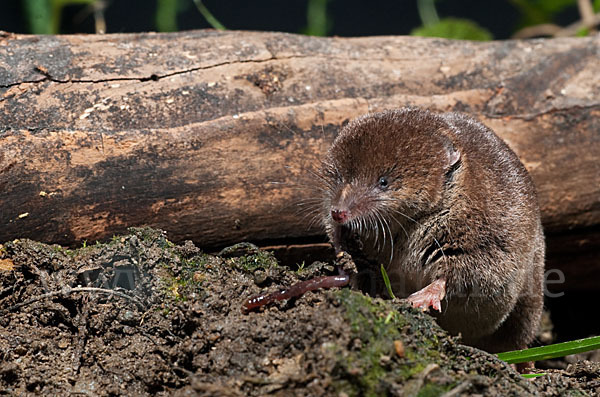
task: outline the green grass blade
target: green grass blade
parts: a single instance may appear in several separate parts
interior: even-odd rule
[[[46,0],[25,0],[23,3],[25,13],[29,27],[30,33],[37,34],[52,34],[51,11],[50,1]]]
[[[593,350],[600,349],[600,336],[593,337],[555,344],[527,349],[506,352],[497,354],[500,359],[510,364],[531,361],[536,361],[555,358],[573,354],[580,353]]]
[[[522,377],[527,379],[540,377],[545,376],[548,374],[546,373],[532,373],[530,374],[521,374],[521,378]]]
[[[155,21],[156,28],[160,32],[173,32],[178,30],[177,22],[177,18],[178,8],[177,0],[158,0],[156,4]]]
[[[193,0],[196,6],[199,11],[203,16],[208,23],[215,29],[220,30],[226,30],[226,27],[215,18],[214,16],[202,2],[202,0]]]
[[[386,271],[382,263],[381,265],[381,271],[384,282],[385,285],[388,292],[388,293],[392,299],[395,299],[396,298],[392,290],[390,281]]]
[[[327,14],[327,4],[329,0],[309,0],[307,6],[307,27],[303,31],[305,34],[313,36],[326,36],[331,24]]]

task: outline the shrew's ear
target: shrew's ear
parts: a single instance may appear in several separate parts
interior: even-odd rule
[[[449,170],[455,168],[459,162],[461,158],[461,154],[459,150],[457,149],[452,145],[451,146],[446,148],[447,159],[446,170]]]
[[[446,157],[447,161],[445,165],[445,175],[448,180],[452,179],[456,171],[459,167],[461,163],[461,152],[452,145],[446,147]]]
[[[459,149],[455,146],[451,138],[452,134],[452,127],[451,125],[449,129],[442,128],[438,131],[441,138],[442,145],[445,151],[446,156],[443,166],[446,173],[453,172],[460,165],[461,157],[461,153]]]

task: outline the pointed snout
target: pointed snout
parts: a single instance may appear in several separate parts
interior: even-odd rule
[[[337,223],[341,224],[345,223],[348,219],[348,215],[349,215],[347,210],[343,210],[335,208],[331,210],[331,215],[333,220]]]

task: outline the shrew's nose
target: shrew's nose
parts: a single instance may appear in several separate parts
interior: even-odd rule
[[[334,209],[331,210],[331,215],[334,221],[341,224],[346,222],[348,218],[348,211],[344,210]]]

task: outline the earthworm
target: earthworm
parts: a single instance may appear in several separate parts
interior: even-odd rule
[[[250,311],[271,303],[277,300],[284,300],[300,296],[309,291],[313,291],[322,288],[342,287],[349,283],[349,275],[340,272],[340,275],[332,276],[323,276],[317,277],[297,283],[288,288],[272,293],[265,293],[249,298],[244,304],[244,311]]]

